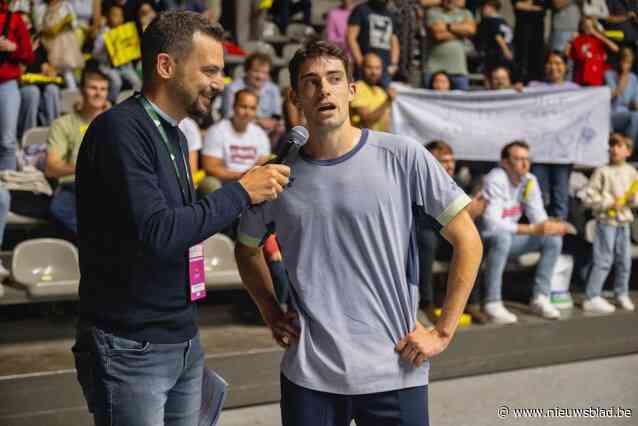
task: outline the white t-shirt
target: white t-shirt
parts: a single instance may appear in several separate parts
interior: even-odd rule
[[[188,144],[189,151],[198,151],[202,149],[202,138],[201,133],[199,127],[195,121],[191,118],[187,117],[180,122],[178,126],[185,136]]]
[[[230,119],[223,119],[209,129],[205,137],[202,151],[203,155],[211,156],[223,159],[226,168],[236,172],[243,172],[254,166],[258,158],[261,156],[270,154],[270,142],[265,132],[254,123],[250,123],[243,134],[237,133],[233,127]]]

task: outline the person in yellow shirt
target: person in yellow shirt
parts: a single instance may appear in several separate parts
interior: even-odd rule
[[[383,73],[383,63],[380,57],[374,53],[368,53],[364,58],[362,66],[362,74],[363,80],[355,82],[356,90],[356,94],[350,105],[351,119],[355,126],[361,128],[368,128],[372,130],[386,132],[390,130],[390,107],[397,93],[392,88],[386,89],[380,85]]]
[[[81,82],[82,103],[76,110],[53,121],[47,139],[47,154],[45,170],[45,176],[58,180],[58,185],[51,201],[50,212],[53,218],[71,235],[75,236],[77,232],[75,177],[76,160],[84,134],[92,121],[96,117],[110,106],[107,98],[109,83],[108,77],[100,71],[96,65],[89,65],[83,70]]]

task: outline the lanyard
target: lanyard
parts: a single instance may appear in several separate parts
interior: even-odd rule
[[[157,114],[153,107],[145,97],[140,95],[138,98],[140,101],[146,112],[156,126],[161,136],[162,141],[168,152],[174,168],[179,187],[183,197],[184,202],[187,203],[190,198],[186,196],[185,187],[182,183],[181,173],[180,172],[176,160],[176,154],[168,139],[168,138]],[[190,183],[190,178],[189,167],[183,154],[180,145],[179,149],[186,173],[187,183]]]

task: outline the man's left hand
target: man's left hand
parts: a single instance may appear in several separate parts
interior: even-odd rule
[[[428,330],[417,320],[415,329],[398,342],[395,347],[395,351],[400,353],[401,357],[410,362],[416,367],[420,367],[426,360],[439,354],[446,349],[451,339],[449,337],[445,337],[435,328]]]

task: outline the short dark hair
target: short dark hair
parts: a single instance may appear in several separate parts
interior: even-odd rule
[[[254,52],[248,56],[245,60],[244,64],[244,68],[246,71],[250,70],[255,63],[267,64],[270,67],[272,67],[272,59],[269,55],[262,52]]]
[[[609,146],[622,145],[624,144],[630,151],[633,151],[633,143],[632,139],[623,134],[619,133],[614,133],[610,134],[609,142]]]
[[[545,57],[545,64],[548,62],[551,56],[557,56],[565,63],[567,63],[568,59],[565,53],[558,50],[552,50],[548,51]]]
[[[497,65],[492,68],[488,71],[487,77],[490,79],[491,79],[493,75],[496,71],[501,69],[505,70],[510,78],[511,78],[512,74],[510,68],[507,66],[503,64],[499,65]]]
[[[431,75],[428,84],[428,89],[432,90],[434,89],[433,85],[434,81],[437,76],[441,75],[445,76],[449,83],[450,83],[450,87],[452,86],[452,82],[450,76],[446,71],[442,70],[438,70]]]
[[[516,147],[524,148],[525,149],[529,151],[530,148],[527,142],[520,140],[516,140],[514,141],[509,143],[502,148],[501,155],[501,160],[509,159],[510,157],[510,152],[511,148]]]
[[[444,153],[444,154],[448,154],[453,155],[453,150],[450,145],[445,142],[446,141],[438,140],[432,140],[432,141],[428,143],[425,147],[429,152],[440,151]]]
[[[294,55],[289,64],[289,71],[291,79],[292,90],[296,91],[298,87],[298,81],[300,69],[303,63],[309,59],[324,57],[330,57],[338,59],[343,63],[348,82],[352,82],[352,68],[349,58],[342,49],[330,42],[322,40],[314,39],[305,43]]]
[[[95,60],[90,60],[86,62],[81,74],[80,87],[84,87],[87,80],[97,79],[107,81],[110,85],[110,81],[107,75],[103,72],[101,70],[98,64]]]
[[[194,35],[198,32],[211,37],[220,42],[223,40],[223,28],[218,24],[211,24],[203,15],[194,12],[173,10],[161,13],[151,22],[143,33],[141,43],[143,76],[146,82],[153,79],[157,61],[157,56],[161,53],[168,53],[177,60],[184,58],[191,53]]]
[[[253,90],[244,88],[236,92],[234,96],[234,104],[236,104],[242,95],[250,95],[255,97],[257,101],[258,104],[259,102],[259,95],[254,91]]]

